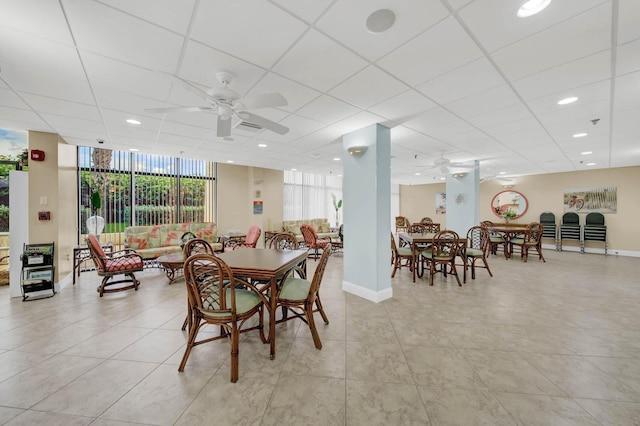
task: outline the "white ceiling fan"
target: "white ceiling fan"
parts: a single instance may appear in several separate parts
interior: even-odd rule
[[[464,164],[450,161],[449,159],[444,157],[444,154],[440,154],[440,156],[434,160],[432,165],[425,166],[428,169],[438,168],[441,172],[446,174],[450,172],[450,167],[455,168],[475,168],[478,166],[474,165]]]
[[[286,106],[288,101],[279,93],[269,93],[241,98],[239,94],[227,86],[234,80],[233,74],[226,72],[218,72],[216,76],[222,87],[213,87],[204,91],[186,80],[174,75],[173,77],[187,88],[205,99],[211,105],[203,106],[171,107],[146,109],[146,111],[157,113],[190,112],[212,112],[217,115],[217,137],[226,137],[231,135],[232,117],[240,120],[283,135],[290,131],[287,127],[263,117],[246,111],[252,109]]]

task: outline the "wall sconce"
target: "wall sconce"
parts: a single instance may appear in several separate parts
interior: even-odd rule
[[[455,178],[462,178],[466,176],[468,174],[465,172],[456,172],[458,173],[454,173],[451,175]]]
[[[352,146],[347,149],[349,154],[355,157],[359,157],[363,155],[367,150],[367,146]]]
[[[505,189],[510,189],[514,187],[514,185],[503,185],[501,186]]]

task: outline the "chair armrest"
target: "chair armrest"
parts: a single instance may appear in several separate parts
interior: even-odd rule
[[[106,258],[115,258],[129,256],[135,256],[140,257],[140,256],[136,250],[129,248],[125,248],[125,249],[118,251],[117,251],[110,253],[105,253]]]

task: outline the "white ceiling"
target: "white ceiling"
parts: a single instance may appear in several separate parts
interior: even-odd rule
[[[378,122],[391,127],[392,180],[397,183],[432,183],[441,177],[439,170],[427,168],[441,153],[453,161],[480,160],[482,177],[509,176],[640,165],[640,0],[554,0],[544,12],[525,20],[515,16],[521,1],[511,0],[73,0],[0,0],[0,128],[57,132],[70,144],[94,146],[103,138],[103,147],[124,150],[135,147],[145,152],[280,169],[340,174],[341,134]],[[204,88],[218,85],[215,73],[228,70],[237,77],[230,87],[244,96],[276,91],[288,98],[286,107],[261,109],[254,112],[291,128],[287,134],[233,130],[233,142],[216,138],[216,116],[206,112],[153,114],[144,109],[171,106],[208,105],[170,76],[178,76]],[[367,31],[364,24],[370,12],[387,7],[397,14],[396,24],[387,32],[376,34]],[[556,101],[569,95],[580,97],[577,103],[560,107]],[[126,118],[137,118],[143,125],[127,125]],[[578,132],[589,133],[585,138],[572,138]]]

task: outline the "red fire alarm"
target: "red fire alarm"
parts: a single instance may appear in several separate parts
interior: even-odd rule
[[[46,221],[50,220],[50,212],[48,211],[42,211],[38,212],[38,219],[41,221]]]
[[[44,161],[45,157],[45,155],[44,151],[40,150],[34,150],[31,150],[30,158],[34,161]]]

